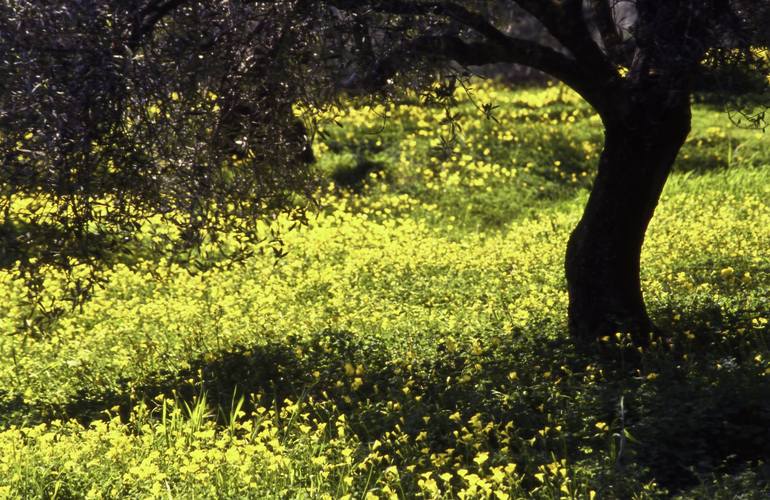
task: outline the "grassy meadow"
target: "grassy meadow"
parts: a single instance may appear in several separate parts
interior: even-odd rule
[[[679,159],[649,231],[642,262],[645,297],[654,320],[673,335],[672,345],[654,345],[641,355],[640,369],[629,369],[625,335],[602,339],[596,353],[577,349],[566,335],[566,296],[562,259],[569,233],[579,219],[601,149],[602,129],[597,115],[563,87],[511,91],[487,82],[458,95],[456,145],[442,147],[451,127],[442,108],[408,99],[399,105],[343,108],[324,128],[314,147],[327,185],[317,194],[322,208],[297,229],[285,218],[270,223],[281,233],[283,257],[279,258],[268,240],[247,260],[188,273],[167,255],[152,254],[130,267],[118,265],[92,300],[33,335],[24,326],[30,312],[23,286],[4,270],[0,278],[0,498],[537,498],[552,499],[709,498],[768,498],[770,486],[770,135],[734,126],[726,114],[705,105],[695,105],[693,132]],[[498,106],[490,119],[479,109],[489,102]],[[217,264],[218,252],[213,247],[203,259]],[[148,224],[147,238],[164,229]]]

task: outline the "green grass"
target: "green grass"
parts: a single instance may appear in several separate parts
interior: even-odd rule
[[[345,110],[339,126],[329,125],[318,148],[319,168],[338,183],[318,195],[324,207],[305,227],[288,231],[289,220],[277,221],[288,255],[277,261],[267,243],[247,262],[192,274],[160,257],[113,270],[104,289],[80,309],[66,314],[42,334],[30,335],[24,325],[30,314],[21,283],[0,274],[0,354],[0,497],[169,497],[292,498],[339,497],[552,498],[763,497],[770,493],[770,325],[770,258],[766,252],[770,234],[770,140],[759,132],[734,128],[725,115],[698,106],[694,126],[650,228],[642,262],[645,296],[655,320],[673,334],[673,346],[653,346],[632,370],[620,339],[608,339],[594,352],[576,350],[566,335],[566,299],[562,263],[567,237],[579,218],[601,146],[600,123],[575,96],[561,88],[514,92],[484,85],[475,91],[475,101],[497,103],[496,121],[485,119],[468,101],[459,104],[461,134],[454,151],[441,148],[443,110],[412,104],[394,108]]]

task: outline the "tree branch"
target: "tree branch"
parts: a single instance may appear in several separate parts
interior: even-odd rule
[[[589,31],[583,11],[583,0],[562,0],[558,2],[554,0],[512,0],[542,23],[545,27],[575,58],[580,66],[584,67],[593,77],[594,81],[600,81],[609,82],[618,76],[614,66],[595,43]]]
[[[485,37],[489,43],[483,44],[467,42],[446,37],[430,37],[435,44],[440,38],[445,47],[437,53],[446,54],[449,49],[458,57],[462,55],[467,47],[483,50],[483,54],[476,54],[476,61],[492,57],[497,62],[506,62],[524,65],[544,72],[562,81],[580,93],[593,104],[597,103],[602,88],[618,77],[615,68],[592,39],[582,12],[582,0],[563,0],[558,3],[554,0],[513,0],[545,26],[548,30],[575,58],[569,57],[537,43],[512,37],[499,30],[484,16],[456,3],[448,1],[432,1],[416,2],[404,0],[377,0],[373,1],[347,0],[331,0],[331,4],[342,10],[368,9],[377,12],[401,16],[437,16],[453,20]],[[470,65],[482,65],[490,62],[477,62]],[[455,57],[451,57],[462,64],[467,63]]]
[[[454,36],[422,36],[394,51],[375,66],[374,70],[361,81],[354,82],[360,86],[367,87],[380,87],[403,66],[403,59],[411,54],[417,54],[423,57],[437,57],[447,60],[452,60],[464,66],[479,66],[500,63],[509,63],[525,65],[551,75],[574,89],[588,101],[595,105],[600,103],[600,95],[587,78],[576,61],[554,50],[534,42],[507,37],[504,44],[485,42],[468,42]],[[351,87],[356,85],[351,81],[346,84]]]
[[[487,18],[456,3],[443,1],[419,2],[400,0],[381,0],[370,2],[363,2],[359,0],[333,0],[329,3],[342,10],[350,10],[364,7],[378,12],[402,16],[419,15],[425,16],[430,15],[448,18],[461,24],[466,27],[471,29],[484,36],[489,40],[495,42],[504,42],[509,37],[493,25]]]

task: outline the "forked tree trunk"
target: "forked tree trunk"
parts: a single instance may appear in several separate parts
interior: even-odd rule
[[[619,332],[631,333],[636,344],[644,345],[655,328],[647,313],[643,299],[640,280],[640,257],[645,234],[674,161],[690,130],[691,119],[689,97],[680,97],[673,103],[651,98],[637,100],[633,110],[618,117],[604,117],[605,141],[596,178],[581,220],[571,235],[568,245],[565,264],[569,296],[569,327],[573,337],[583,340],[591,340]]]

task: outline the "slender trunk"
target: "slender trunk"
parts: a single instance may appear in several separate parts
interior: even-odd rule
[[[690,130],[690,109],[688,97],[680,97],[673,103],[651,98],[637,100],[632,111],[617,117],[605,117],[605,142],[596,179],[582,218],[570,237],[565,263],[569,297],[569,327],[573,337],[584,340],[595,339],[618,332],[631,333],[636,343],[644,345],[655,328],[647,313],[643,299],[640,280],[640,257],[645,234],[674,161]]]

